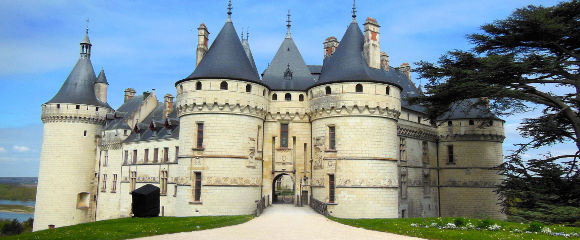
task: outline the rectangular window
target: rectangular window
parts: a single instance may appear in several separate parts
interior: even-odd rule
[[[282,125],[281,123],[281,136],[280,147],[283,148],[288,148],[288,125],[287,123],[283,123]]]
[[[175,162],[178,162],[179,151],[179,147],[177,145],[175,148],[175,160],[174,158]]]
[[[161,172],[161,184],[160,195],[164,195],[163,196],[167,194],[167,187],[168,171],[167,172],[166,170]]]
[[[144,163],[146,163],[150,160],[148,159],[149,153],[149,149],[145,149],[144,152]]]
[[[101,192],[106,192],[106,188],[107,174],[103,174],[102,186],[101,187]]]
[[[124,162],[127,164],[129,162],[128,157],[128,150],[125,150],[124,153]]]
[[[137,173],[136,171],[131,171],[130,174],[130,186],[131,192],[135,190],[136,189],[136,185]]]
[[[113,180],[111,188],[111,192],[114,193],[116,192],[117,178],[117,174],[113,174]]]
[[[105,150],[104,153],[104,166],[108,166],[108,150]]]
[[[169,148],[167,147],[165,147],[164,150],[163,162],[168,162],[169,156]]]
[[[335,126],[329,126],[329,149],[334,150],[336,149],[336,135]]]
[[[176,183],[174,186],[174,193],[173,197],[176,197],[177,196],[177,192],[178,186]]]
[[[448,145],[448,163],[454,163],[454,158],[453,145]]]
[[[133,164],[136,164],[137,162],[137,150],[133,150]]]
[[[418,118],[418,123],[421,123],[421,119],[422,120],[420,116]]]
[[[194,201],[199,202],[201,199],[201,172],[195,172],[195,176],[194,197]]]
[[[422,144],[422,160],[425,164],[429,163],[429,148],[428,141],[423,141]]]
[[[334,176],[335,175],[331,174],[329,176],[329,203],[334,203],[335,201],[335,181]]]
[[[199,149],[203,148],[203,137],[204,123],[197,123],[197,143],[196,147]]]
[[[158,162],[158,158],[159,150],[158,148],[154,148],[154,156],[153,154],[154,160],[152,161],[156,163]]]

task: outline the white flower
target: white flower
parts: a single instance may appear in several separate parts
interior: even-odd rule
[[[502,227],[496,224],[494,224],[490,226],[489,225],[488,230],[493,231],[500,230],[501,228]]]
[[[439,224],[436,223],[431,223],[431,227],[435,227]]]
[[[453,223],[447,223],[445,227],[445,228],[454,229],[456,228],[456,225]]]
[[[547,227],[543,227],[545,228],[542,228],[541,232],[546,234],[550,234],[551,233],[551,229]]]
[[[417,224],[413,223],[411,223],[412,228],[413,227],[417,227]]]
[[[470,221],[466,226],[466,228],[471,229],[475,227]]]

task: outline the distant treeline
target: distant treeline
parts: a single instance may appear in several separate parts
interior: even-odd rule
[[[36,194],[36,185],[30,185],[10,184],[0,184],[0,199],[5,200],[29,201],[34,201]]]
[[[0,184],[5,184],[3,183],[12,184],[31,184],[36,185],[38,180],[38,178],[36,177],[0,177]]]

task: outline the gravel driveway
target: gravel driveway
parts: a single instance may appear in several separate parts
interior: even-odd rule
[[[257,240],[267,240],[276,239],[280,240],[291,239],[301,240],[312,239],[343,239],[347,240],[358,239],[421,239],[417,238],[393,234],[362,229],[345,225],[329,220],[323,216],[314,212],[309,206],[301,207],[295,207],[292,205],[273,205],[265,210],[261,216],[242,224],[220,228],[198,231],[154,236],[150,237],[140,238],[145,240],[170,239],[203,239],[244,240],[248,239]]]

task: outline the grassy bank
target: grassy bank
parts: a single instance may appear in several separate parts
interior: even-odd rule
[[[371,230],[394,233],[404,235],[432,239],[478,239],[482,240],[511,239],[577,239],[576,234],[580,234],[580,228],[560,226],[560,225],[542,226],[538,224],[527,224],[510,222],[497,220],[481,219],[457,218],[416,218],[394,219],[344,219],[329,217],[331,220],[352,226]],[[565,237],[567,233],[570,237]]]
[[[31,185],[11,184],[0,184],[0,199],[6,200],[27,201],[34,201],[36,194],[36,185]]]
[[[208,229],[240,224],[250,220],[254,217],[247,214],[243,216],[228,216],[206,217],[167,217],[145,218],[126,218],[94,222],[30,233],[24,233],[19,235],[2,238],[7,240],[18,239],[81,239],[85,240],[98,239],[125,239],[149,236],[173,233],[184,232]]]

